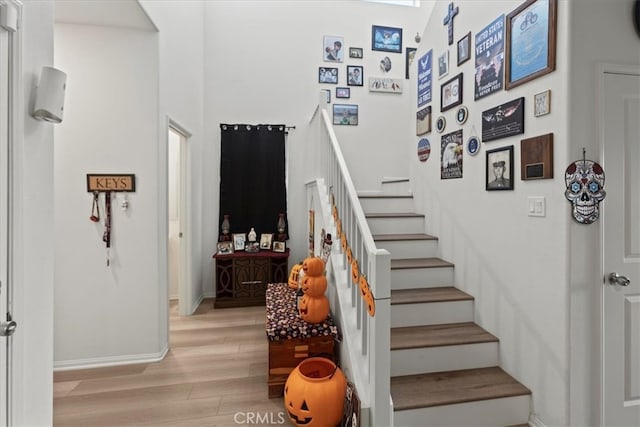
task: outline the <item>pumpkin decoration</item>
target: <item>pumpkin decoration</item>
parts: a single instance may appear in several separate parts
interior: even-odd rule
[[[347,262],[350,266],[352,264],[353,258],[352,251],[350,247],[349,246],[346,250]]]
[[[298,263],[292,267],[288,280],[288,282],[289,288],[294,289],[298,289],[299,274],[303,264],[302,263]]]
[[[353,259],[351,263],[351,275],[352,281],[354,284],[358,284],[359,279],[360,275],[359,271],[358,262],[356,259]]]
[[[342,418],[346,388],[346,379],[340,368],[329,359],[320,357],[312,357],[304,360],[290,373],[285,384],[284,393],[284,403],[290,420],[296,426],[319,427],[335,426],[339,424]]]
[[[329,313],[330,309],[329,301],[327,297],[323,295],[317,297],[313,297],[307,294],[305,294],[301,299],[298,307],[300,316],[303,320],[309,323],[321,323],[326,319]]]
[[[359,281],[359,288],[361,296],[364,298],[369,287],[368,282],[365,276],[363,275],[361,275]]]
[[[314,276],[308,276],[308,275],[303,278],[302,286],[302,291],[306,294],[312,297],[318,297],[324,295],[327,287],[327,280],[324,275]]]
[[[368,287],[367,286],[366,291],[364,296],[364,300],[367,307],[368,313],[371,317],[375,316],[375,300],[372,293],[370,288]]]
[[[346,234],[343,233],[341,236],[341,242],[343,250],[346,250],[347,246]]]
[[[303,266],[302,268],[306,276],[317,276],[323,274],[325,265],[323,260],[319,257],[307,257],[303,262]]]
[[[338,221],[338,217],[339,217],[338,213],[337,206],[333,205],[332,211],[333,217],[335,221]]]

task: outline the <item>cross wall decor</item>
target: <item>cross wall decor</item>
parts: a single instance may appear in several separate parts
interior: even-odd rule
[[[443,20],[443,25],[448,26],[448,44],[451,45],[453,44],[453,23],[454,17],[458,14],[459,8],[454,6],[452,1],[448,7],[447,14]]]

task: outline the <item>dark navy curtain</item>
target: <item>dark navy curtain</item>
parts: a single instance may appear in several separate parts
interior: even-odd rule
[[[285,147],[286,125],[267,125],[221,124],[220,197],[220,209],[218,223],[219,234],[224,215],[229,215],[231,233],[248,233],[253,226],[259,239],[262,233],[273,233],[276,241],[277,232],[276,228],[280,212],[284,214],[287,221],[285,170]]]

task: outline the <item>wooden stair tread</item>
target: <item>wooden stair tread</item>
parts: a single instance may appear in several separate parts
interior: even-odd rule
[[[458,345],[496,342],[499,340],[494,335],[488,332],[473,322],[456,323],[416,326],[391,328],[390,335],[390,346],[391,350]]]
[[[376,194],[368,193],[364,193],[362,194],[358,194],[358,198],[367,199],[391,199],[408,198],[412,198],[414,197],[410,194],[402,194],[382,193]]]
[[[395,411],[454,404],[500,398],[530,395],[531,391],[508,374],[498,367],[483,368],[423,374],[391,377],[391,394],[393,399]]]
[[[423,233],[408,233],[403,234],[376,234],[372,236],[375,241],[398,241],[421,240],[438,240],[438,238],[434,236]]]
[[[475,300],[474,297],[454,287],[447,286],[445,287],[424,288],[391,290],[391,305],[440,302]]]
[[[395,259],[390,259],[390,264],[391,270],[398,269],[432,268],[447,267],[452,267],[454,264],[451,263],[436,257],[432,257],[430,258],[417,258]]]
[[[411,212],[407,212],[381,213],[377,213],[371,212],[373,213],[365,213],[365,218],[424,218],[426,215],[422,214]]]

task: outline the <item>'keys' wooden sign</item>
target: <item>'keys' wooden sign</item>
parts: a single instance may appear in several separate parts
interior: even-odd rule
[[[87,174],[87,192],[135,192],[135,174]]]

